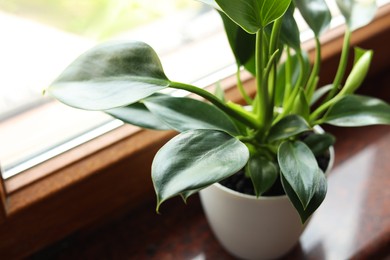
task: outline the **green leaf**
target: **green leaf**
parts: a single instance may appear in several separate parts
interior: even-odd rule
[[[332,135],[328,133],[320,134],[315,133],[311,134],[302,141],[308,146],[315,156],[319,156],[324,154],[324,152],[328,150],[335,142],[335,137]]]
[[[234,55],[236,62],[239,66],[244,65],[245,69],[252,73],[252,75],[255,75],[255,53],[256,35],[250,34],[245,31],[222,12],[219,12],[223,22],[226,35],[232,51]]]
[[[154,115],[148,110],[144,104],[140,103],[135,103],[128,106],[106,110],[105,112],[110,115],[126,123],[138,126],[144,128],[152,129],[157,130],[166,130],[171,129],[162,121]]]
[[[300,32],[297,24],[294,17],[294,13],[295,7],[293,3],[291,3],[290,6],[283,17],[280,38],[282,42],[283,42],[294,49],[294,50],[298,51],[301,49],[300,42]]]
[[[318,177],[319,177],[317,186],[315,192],[306,209],[302,206],[301,202],[293,189],[287,180],[282,176],[281,177],[283,187],[286,193],[293,205],[299,213],[302,223],[305,223],[309,218],[323,202],[326,196],[327,190],[327,182],[324,174],[319,169]]]
[[[308,25],[312,30],[317,37],[329,26],[331,19],[331,14],[327,5],[324,0],[294,0],[295,5],[299,10],[302,16]]]
[[[371,22],[375,15],[377,10],[376,0],[367,0],[363,1],[359,0],[335,0],[342,14],[346,20],[347,24],[352,31],[364,26]]]
[[[390,105],[382,100],[370,97],[358,95],[347,95],[332,106],[323,118],[323,122],[333,125],[338,126],[348,127],[363,126],[379,124],[383,124],[390,125]]]
[[[247,165],[245,169],[246,171],[246,175],[251,177],[255,192],[257,197],[261,196],[265,192],[272,187],[276,180],[278,176],[278,169],[275,164],[268,159],[264,157],[260,156],[252,156],[249,160]]]
[[[194,129],[209,129],[225,131],[232,134],[237,134],[238,130],[232,120],[222,111],[214,106],[204,102],[190,98],[182,97],[173,97],[165,95],[167,96],[161,96],[149,98],[144,101],[147,108],[156,116],[162,120],[165,124],[178,131],[181,132]]]
[[[286,11],[290,4],[291,0],[280,0],[276,1],[272,0],[234,0],[236,1],[228,0],[216,0],[216,2],[225,14],[229,17],[246,31],[249,33],[254,34],[258,31],[282,16]]]
[[[62,102],[73,107],[90,110],[105,110],[117,107],[127,106],[153,94],[158,91],[168,87],[169,81],[165,75],[159,59],[157,55],[151,47],[144,43],[140,42],[117,43],[107,43],[96,47],[88,51],[73,62],[52,84],[48,89],[49,93]]]
[[[373,51],[371,50],[364,50],[359,48],[355,48],[355,62],[351,72],[347,79],[345,84],[343,88],[340,93],[343,94],[351,94],[353,93],[360,87],[364,80],[368,72],[372,59],[373,55]]]
[[[314,156],[309,147],[300,141],[286,141],[279,146],[278,153],[278,160],[282,175],[287,181],[299,199],[300,203],[305,210],[315,193],[318,184],[320,180],[319,175],[320,169]]]
[[[282,140],[296,135],[303,132],[310,130],[310,128],[308,124],[301,116],[295,115],[288,115],[271,127],[267,140],[269,142],[273,142],[278,140]]]
[[[364,56],[366,52],[368,52],[371,50],[367,50],[357,47],[355,47],[354,50],[354,63],[352,64],[356,65],[358,61],[363,57],[361,56]]]
[[[249,152],[246,146],[237,139],[221,131],[209,130],[192,130],[180,134],[172,139],[160,149],[153,160],[152,169],[152,178],[157,197],[157,211],[163,201],[177,195],[184,194],[189,191],[199,190],[224,179],[234,174],[244,167],[249,158]]]

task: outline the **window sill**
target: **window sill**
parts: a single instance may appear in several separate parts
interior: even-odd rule
[[[339,141],[336,146],[336,164],[329,177],[329,187],[326,200],[313,217],[297,246],[282,259],[384,259],[390,256],[388,244],[389,220],[390,208],[386,207],[388,194],[390,163],[388,159],[390,140],[389,127],[377,126],[378,127],[362,128],[352,132],[343,130],[336,132]],[[212,234],[202,210],[198,195],[189,199],[185,206],[179,198],[164,205],[161,215],[155,214],[153,200],[129,212],[121,218],[94,229],[78,232],[59,242],[33,255],[34,259],[50,258],[55,259],[59,257],[67,259],[75,258],[90,259],[100,258],[141,259],[236,259],[227,254]]]
[[[153,188],[150,178],[150,165],[155,152],[175,133],[171,132],[156,132],[143,130],[130,126],[124,126],[29,170],[19,176],[16,176],[5,181],[5,191],[0,190],[0,197],[5,197],[5,208],[0,208],[0,258],[19,258],[30,254],[80,229],[120,216],[143,203],[154,199]],[[375,75],[387,68],[390,57],[387,46],[387,37],[390,32],[389,26],[390,22],[390,4],[381,9],[377,19],[367,27],[354,33],[353,38],[353,43],[363,47],[373,48],[375,52],[371,75]],[[326,74],[332,74],[336,68],[342,40],[340,36],[344,30],[340,27],[326,35],[322,39],[325,44],[323,51],[323,80],[330,81]],[[240,97],[233,87],[228,89],[228,98],[235,101],[239,101]],[[254,89],[253,79],[245,74],[245,84],[252,93]],[[225,86],[234,86],[234,78],[228,78],[222,83]],[[312,55],[313,42],[309,42],[306,47]]]

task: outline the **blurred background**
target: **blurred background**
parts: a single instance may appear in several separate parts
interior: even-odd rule
[[[188,0],[166,0],[162,1],[144,0],[0,0],[0,161],[4,169],[3,176],[8,177],[113,128],[117,127],[120,123],[113,123],[111,118],[100,112],[90,112],[73,109],[53,101],[48,97],[42,95],[43,90],[57,77],[66,66],[82,53],[100,42],[116,40],[138,40],[145,41],[154,48],[161,57],[164,68],[168,77],[176,81],[193,82],[233,63],[233,57],[229,55],[228,47],[218,14],[199,2]],[[95,133],[82,136],[94,129]],[[73,139],[73,144],[68,143]]]

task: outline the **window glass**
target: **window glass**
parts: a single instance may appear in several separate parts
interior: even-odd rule
[[[58,103],[42,95],[42,91],[69,63],[86,50],[100,42],[110,40],[142,40],[151,45],[160,54],[167,76],[174,80],[192,82],[233,62],[233,57],[226,54],[229,48],[225,40],[220,20],[217,13],[196,1],[182,0],[166,0],[162,1],[146,0],[18,0],[10,1],[0,0],[0,33],[2,37],[0,44],[0,161],[4,170],[3,176],[8,177],[84,141],[119,125],[104,113],[77,110]],[[82,134],[98,127],[90,136]],[[83,135],[70,145],[68,141]],[[211,49],[214,58],[208,57]]]

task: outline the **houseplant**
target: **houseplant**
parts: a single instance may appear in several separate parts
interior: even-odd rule
[[[325,198],[326,190],[325,166],[321,168],[318,161],[325,156],[334,139],[330,134],[312,131],[315,125],[327,124],[350,127],[377,124],[390,124],[390,106],[381,100],[354,94],[366,76],[373,54],[370,50],[355,49],[355,58],[352,70],[345,76],[348,57],[351,32],[369,22],[374,15],[375,1],[362,2],[347,0],[336,0],[348,24],[339,66],[333,82],[329,86],[318,87],[321,56],[321,48],[319,37],[329,24],[331,17],[326,4],[321,0],[235,0],[202,0],[217,9],[222,18],[230,45],[237,62],[237,86],[247,104],[243,106],[226,100],[220,90],[214,94],[189,84],[168,80],[157,55],[150,46],[141,42],[124,42],[108,43],[98,46],[81,56],[68,67],[47,90],[53,96],[68,105],[87,110],[101,110],[128,123],[147,128],[164,130],[173,129],[181,133],[165,144],[157,154],[152,165],[152,177],[157,196],[157,211],[164,201],[179,194],[185,200],[191,195],[215,183],[221,182],[239,174],[251,183],[256,197],[271,194],[289,199],[304,224]],[[316,54],[312,67],[301,47],[298,28],[293,16],[295,9],[300,12],[313,32],[316,45]],[[257,93],[251,98],[245,91],[240,80],[241,67],[252,73],[256,80]],[[171,96],[162,91],[169,88],[185,90],[202,97],[205,101],[187,97],[181,98]]]

